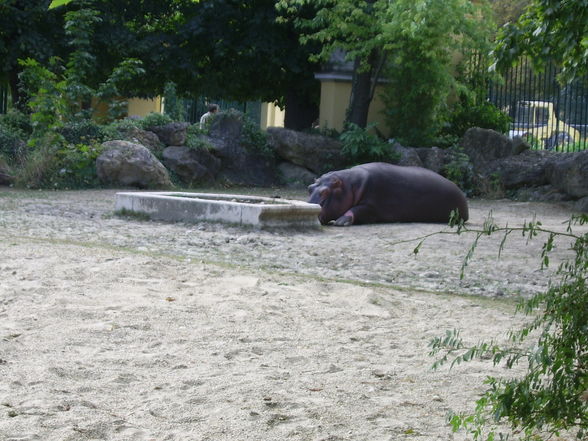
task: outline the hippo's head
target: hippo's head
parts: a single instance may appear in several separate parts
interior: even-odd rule
[[[344,183],[333,171],[318,178],[315,183],[309,186],[308,189],[310,196],[308,202],[321,205],[321,211],[319,216],[319,220],[324,226],[331,221],[336,220],[344,214],[352,205],[352,197]]]

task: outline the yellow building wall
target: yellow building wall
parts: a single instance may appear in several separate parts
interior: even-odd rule
[[[264,130],[270,127],[284,127],[285,111],[281,109],[273,103],[262,103],[261,106],[260,125],[260,129]]]
[[[323,80],[321,83],[321,95],[319,115],[319,128],[334,129],[342,132],[351,93],[351,83],[348,81],[340,81]],[[385,124],[383,112],[385,108],[384,104],[379,96],[381,91],[377,85],[375,94],[369,109],[368,118],[368,124],[375,123],[378,131],[387,136],[389,135],[389,130]]]
[[[161,97],[157,97],[153,99],[132,98],[128,99],[127,112],[127,116],[134,116],[143,117],[147,115],[152,112],[157,113],[163,113],[163,101]]]

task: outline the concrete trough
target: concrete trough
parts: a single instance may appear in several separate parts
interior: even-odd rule
[[[256,196],[179,192],[121,192],[116,194],[115,211],[133,213],[145,215],[154,220],[193,222],[209,221],[266,228],[292,227],[301,228],[318,228],[320,224],[318,217],[321,206],[300,201]]]

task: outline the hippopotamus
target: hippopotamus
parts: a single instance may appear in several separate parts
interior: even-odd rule
[[[310,196],[308,202],[321,205],[319,220],[322,225],[331,224],[338,226],[385,222],[415,222],[448,223],[452,211],[457,210],[462,220],[468,221],[468,205],[464,194],[457,185],[433,171],[419,167],[393,165],[388,163],[375,162],[359,165],[348,169],[329,172],[316,179],[315,183],[308,187]]]

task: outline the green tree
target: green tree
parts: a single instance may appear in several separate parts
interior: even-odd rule
[[[311,48],[300,45],[298,32],[291,23],[279,22],[274,0],[252,0],[247,2],[232,0],[198,1],[188,0],[148,1],[132,0],[92,0],[92,8],[98,10],[101,21],[96,27],[91,53],[96,57],[99,67],[87,83],[97,85],[123,58],[141,59],[147,74],[136,80],[128,92],[140,96],[152,96],[164,93],[165,83],[174,82],[178,96],[216,96],[235,101],[263,100],[274,101],[286,106],[286,125],[292,128],[308,128],[318,115],[319,82],[313,78],[318,65],[308,59]],[[56,10],[77,8],[78,1],[69,2],[61,0],[54,3]]]
[[[384,98],[388,125],[394,137],[409,145],[431,145],[442,126],[447,112],[448,95],[453,91],[458,92],[466,86],[459,83],[456,73],[459,55],[465,62],[473,51],[488,51],[492,22],[486,18],[490,11],[484,5],[462,0],[448,0],[441,2],[433,0],[396,0],[389,4],[383,16],[382,36],[385,43],[384,49],[390,54],[387,72]]]
[[[381,72],[386,60],[386,53],[383,49],[382,28],[382,14],[389,1],[379,0],[318,0],[312,3],[313,13],[307,17],[308,3],[304,0],[279,0],[276,6],[295,22],[302,32],[301,41],[306,44],[313,42],[318,43],[317,51],[313,54],[312,60],[326,62],[335,50],[343,50],[348,61],[353,61],[352,89],[345,122],[354,124],[362,128],[366,127],[369,107],[374,95],[377,82],[381,77]]]
[[[320,49],[313,55],[316,60],[327,61],[335,50],[341,50],[354,65],[351,96],[346,121],[362,127],[366,126],[369,106],[374,96],[376,85],[384,73],[393,90],[389,95],[394,95],[389,101],[396,136],[410,139],[406,132],[409,125],[415,133],[423,133],[423,128],[433,133],[439,124],[439,111],[452,85],[453,58],[457,51],[473,45],[482,50],[486,36],[483,31],[487,30],[485,2],[474,2],[466,0],[454,0],[443,2],[428,0],[371,0],[367,1],[341,0],[323,0],[311,2],[316,11],[309,19],[295,15],[308,3],[304,0],[280,0],[277,6],[290,14],[303,32],[302,42],[314,41],[320,43]]]
[[[514,378],[501,378],[489,377],[486,381],[489,387],[477,402],[475,412],[470,415],[455,415],[450,419],[454,429],[464,428],[472,434],[475,440],[509,439],[512,434],[524,440],[547,440],[565,430],[574,432],[576,439],[586,440],[588,435],[588,287],[585,282],[588,271],[588,234],[574,232],[575,227],[588,223],[588,216],[583,215],[571,218],[566,232],[544,229],[539,222],[526,223],[522,228],[498,227],[491,218],[486,221],[482,230],[469,230],[461,224],[457,232],[475,232],[476,238],[464,262],[464,268],[472,257],[478,240],[487,235],[504,233],[501,249],[510,233],[520,232],[531,239],[541,234],[547,235],[541,257],[542,267],[549,266],[549,255],[558,240],[572,240],[573,257],[560,265],[555,278],[546,291],[521,302],[516,310],[530,317],[520,329],[511,331],[509,345],[502,346],[490,341],[471,346],[465,343],[457,331],[448,331],[446,336],[432,340],[432,356],[442,352],[444,356],[435,364],[436,368],[453,357],[453,364],[477,359],[491,360],[495,365],[504,362],[507,369],[524,362],[527,366],[526,372]],[[498,427],[503,423],[510,427],[508,433]]]
[[[18,86],[19,82],[18,78],[22,68],[17,60],[31,58],[46,63],[51,57],[64,55],[65,47],[62,43],[64,36],[63,31],[63,15],[56,11],[46,11],[51,0],[1,0],[0,5],[0,61],[0,81],[6,81],[9,85],[13,101],[21,109],[26,108],[26,101],[21,99],[21,94]]]
[[[496,47],[493,53],[496,60],[494,67],[500,71],[505,70],[526,55],[534,64],[537,70],[541,70],[547,62],[553,62],[562,67],[560,79],[565,84],[588,75],[588,0],[563,1],[559,0],[533,0],[529,8],[514,24],[510,24],[503,28],[499,34]]]

